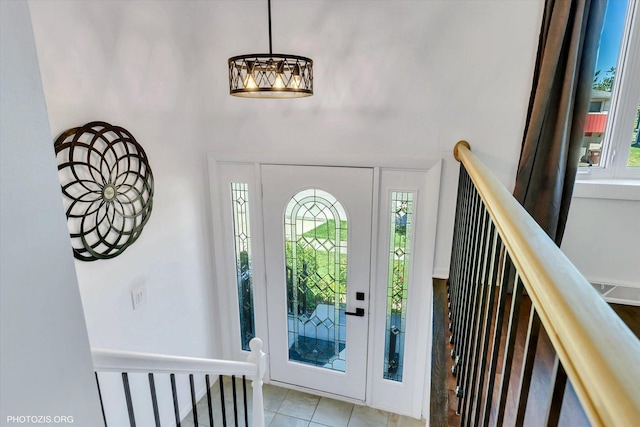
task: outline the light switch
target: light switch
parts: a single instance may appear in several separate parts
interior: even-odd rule
[[[136,289],[131,292],[133,307],[134,311],[136,309],[147,301],[147,295],[146,288],[147,287],[143,286]]]

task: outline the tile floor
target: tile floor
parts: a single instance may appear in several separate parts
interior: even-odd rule
[[[263,388],[265,419],[265,425],[271,427],[425,427],[425,421],[345,402],[265,384]],[[221,411],[218,407],[221,395],[217,384],[212,387],[212,402],[214,402],[214,426],[222,426]],[[227,426],[234,426],[232,407],[232,397],[231,381],[225,380],[224,384],[227,407]],[[210,427],[206,396],[197,405],[199,427]],[[193,414],[189,414],[180,424],[184,427],[194,427]],[[242,387],[239,381],[237,386],[238,400],[242,402]],[[240,408],[239,413],[239,426],[244,426],[244,414]],[[251,387],[247,384],[248,407],[251,407]],[[251,411],[249,410],[249,422],[251,426]]]

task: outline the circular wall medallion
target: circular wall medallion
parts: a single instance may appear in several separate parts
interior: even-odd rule
[[[54,143],[60,180],[74,255],[78,259],[86,261],[112,258],[120,254],[138,238],[151,213],[154,188],[152,172],[145,152],[132,135],[126,129],[98,121],[64,131]]]

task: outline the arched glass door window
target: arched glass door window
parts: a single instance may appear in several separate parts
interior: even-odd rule
[[[317,189],[308,189],[297,193],[289,202],[284,215],[285,235],[285,261],[287,288],[288,334],[289,360],[339,371],[345,371],[346,325],[345,317],[347,288],[347,251],[348,223],[345,210],[335,197],[324,191]]]

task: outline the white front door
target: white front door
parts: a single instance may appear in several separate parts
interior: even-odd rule
[[[368,168],[262,165],[261,169],[266,281],[271,380],[364,401],[366,385],[369,314],[373,169]]]

